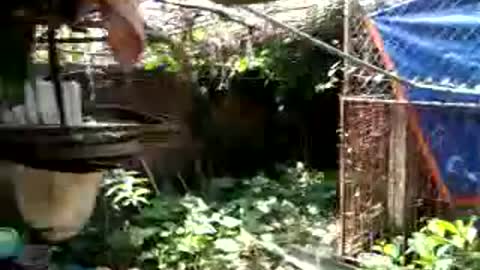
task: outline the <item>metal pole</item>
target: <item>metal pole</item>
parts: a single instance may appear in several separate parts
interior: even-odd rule
[[[344,142],[345,144],[344,135],[344,127],[345,115],[344,108],[345,104],[344,100],[344,96],[348,94],[349,90],[349,74],[344,73],[343,83],[340,95],[339,96],[339,143],[339,176],[337,188],[338,193],[337,193],[339,205],[339,212],[338,216],[340,220],[340,244],[337,251],[339,256],[345,256],[345,250],[346,241],[345,237],[345,229],[346,225],[345,222],[346,216],[344,215],[346,210],[345,185]],[[349,30],[350,0],[344,0],[343,41],[343,52],[347,54],[350,53],[350,47],[349,40],[350,32]],[[349,61],[345,57],[343,64],[345,68],[350,65]]]

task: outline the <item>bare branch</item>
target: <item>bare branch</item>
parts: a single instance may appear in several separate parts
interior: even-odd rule
[[[165,4],[177,6],[182,8],[191,9],[196,9],[205,11],[213,13],[217,15],[221,18],[233,22],[240,24],[246,27],[251,28],[257,29],[258,27],[257,26],[252,24],[248,24],[243,18],[238,18],[238,17],[234,15],[229,13],[222,9],[207,6],[199,5],[188,4],[181,2],[180,2],[173,0],[159,0],[157,1]]]

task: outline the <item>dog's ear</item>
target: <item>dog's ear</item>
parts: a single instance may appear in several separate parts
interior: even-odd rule
[[[113,0],[102,0],[98,2],[100,10],[105,20],[105,26],[108,32],[108,42],[114,54],[115,59],[122,65],[127,67],[132,65],[139,60],[144,48],[144,43],[145,39],[144,34],[144,21],[139,11],[138,1],[134,0],[127,0],[123,1]]]

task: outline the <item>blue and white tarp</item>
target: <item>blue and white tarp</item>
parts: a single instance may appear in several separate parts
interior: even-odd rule
[[[423,88],[409,88],[406,93],[409,99],[415,101],[437,101],[453,103],[480,103],[480,0],[410,0],[396,5],[382,8],[370,15],[383,40],[385,52],[393,61],[398,74],[411,80],[429,81],[435,85],[455,86],[459,90],[451,91]],[[450,108],[444,110],[418,107],[418,115],[421,127],[439,168],[441,177],[453,197],[460,198],[480,197],[480,109],[470,108]]]

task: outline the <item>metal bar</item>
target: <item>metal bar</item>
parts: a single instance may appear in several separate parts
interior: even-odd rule
[[[337,188],[339,192],[337,200],[339,201],[339,216],[341,225],[340,226],[340,244],[337,250],[337,254],[341,256],[345,255],[345,248],[346,242],[345,235],[346,219],[344,215],[346,208],[345,188],[346,182],[345,180],[344,147],[345,140],[344,135],[344,126],[345,116],[344,107],[345,105],[343,97],[349,92],[349,79],[350,75],[344,72],[344,79],[340,96],[339,97],[339,140],[340,138],[339,147],[340,148],[339,155],[339,176]],[[350,0],[345,0],[344,5],[344,11],[343,27],[344,31],[343,36],[343,51],[348,54],[350,51],[350,46],[349,39],[350,35],[349,26]],[[348,59],[344,59],[343,67],[348,67],[349,63]]]
[[[342,98],[346,101],[354,101],[367,103],[386,104],[412,105],[426,106],[437,107],[446,107],[461,108],[465,108],[480,109],[480,104],[476,103],[459,103],[447,102],[425,101],[420,101],[398,100],[392,100],[378,99],[366,97],[350,96],[345,96]]]

